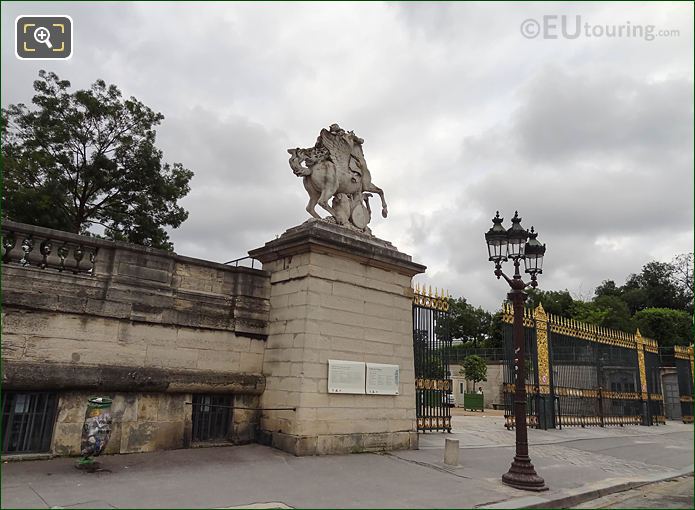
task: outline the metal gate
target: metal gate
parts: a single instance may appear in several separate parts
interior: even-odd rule
[[[542,428],[569,426],[598,426],[635,424],[654,425],[665,422],[660,381],[659,360],[656,342],[642,337],[639,330],[633,335],[547,314],[540,305],[534,310],[526,309],[524,320],[529,365],[527,369],[527,421],[529,425]],[[507,324],[505,337],[507,348],[504,392],[505,396],[505,425],[509,428],[514,426],[513,407],[513,381],[511,329],[513,314],[510,306],[504,305],[503,320]]]
[[[682,420],[685,423],[693,423],[693,381],[694,373],[693,346],[687,347],[675,346],[674,351],[680,398],[679,396]]]
[[[416,394],[417,431],[451,431],[451,415],[448,396],[452,394],[452,384],[449,366],[449,353],[451,345],[449,326],[449,302],[444,293],[440,296],[437,291],[433,294],[430,286],[429,292],[417,287],[414,291],[412,311],[413,315],[413,339]]]
[[[57,394],[49,392],[26,392],[4,391],[2,395],[2,453],[40,453],[49,451],[50,447],[57,405]]]
[[[228,435],[232,416],[232,397],[229,395],[193,395],[192,406],[192,441],[222,441],[226,440]]]
[[[547,428],[546,421],[539,422],[539,417],[545,418],[546,413],[539,411],[545,407],[544,395],[540,394],[537,376],[537,339],[531,310],[525,308],[524,324],[526,363],[525,371],[526,375],[527,413],[527,426]],[[515,382],[514,346],[512,326],[513,314],[508,314],[504,319],[508,326],[504,328],[504,338],[505,342],[503,366],[503,375],[504,379],[503,390],[503,402],[505,414],[505,425],[509,430],[515,426],[514,401],[516,389]]]

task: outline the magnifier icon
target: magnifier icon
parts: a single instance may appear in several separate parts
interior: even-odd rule
[[[49,30],[44,27],[38,27],[34,32],[34,38],[37,42],[41,44],[45,44],[49,49],[53,47],[50,41],[50,34]]]

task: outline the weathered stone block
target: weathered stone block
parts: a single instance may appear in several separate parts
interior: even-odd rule
[[[169,368],[188,368],[196,366],[199,351],[195,349],[186,349],[182,348],[176,349],[151,345],[148,345],[145,360],[145,366]]]
[[[57,422],[54,427],[52,452],[56,455],[67,456],[74,456],[80,454],[80,445],[82,430],[82,423],[63,423]]]
[[[184,422],[184,414],[187,410],[184,401],[184,395],[180,394],[164,394],[159,397],[157,411],[157,421],[176,422]]]
[[[198,352],[197,362],[195,366],[201,370],[213,370],[233,372],[243,372],[240,362],[242,353],[232,351],[202,350]],[[260,369],[255,372],[261,373]],[[205,377],[202,373],[200,377]]]
[[[158,421],[159,395],[155,394],[139,394],[137,401],[137,422],[154,422]]]
[[[19,360],[23,358],[26,345],[26,335],[18,335],[10,333],[3,333],[2,338],[2,355],[3,359],[8,359]]]

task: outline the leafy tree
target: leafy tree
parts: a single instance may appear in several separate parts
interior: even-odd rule
[[[571,311],[574,301],[568,290],[560,291],[544,291],[537,289],[528,290],[529,297],[527,301],[528,305],[534,308],[541,304],[546,312],[556,315],[567,317],[571,316]]]
[[[587,302],[576,300],[573,304],[571,311],[571,317],[577,320],[604,327],[626,331],[630,331],[634,330],[630,312],[628,306],[619,296],[607,294],[603,294],[594,298],[591,302]]]
[[[659,345],[663,347],[677,345],[689,345],[692,341],[692,331],[693,321],[691,316],[686,311],[663,308],[648,308],[637,312],[634,316],[634,321],[642,334],[657,341]]]
[[[638,274],[631,274],[623,287],[623,297],[633,313],[646,308],[668,308],[686,310],[692,306],[692,294],[688,295],[687,289],[679,285],[674,277],[674,265],[667,263],[652,261],[643,266],[642,271]]]
[[[484,347],[495,348],[504,348],[504,323],[502,320],[502,312],[494,313],[491,318],[488,337],[484,343]]]
[[[19,103],[3,110],[2,154],[4,165],[3,214],[10,219],[78,233],[87,233],[92,225],[102,225],[106,237],[166,249],[173,249],[164,226],[178,227],[189,214],[176,203],[189,192],[189,182],[193,174],[179,163],[162,163],[162,153],[155,145],[155,127],[165,118],[134,98],[124,99],[118,87],[98,80],[87,90],[69,91],[70,82],[42,70],[34,84],[33,109]]]
[[[604,280],[595,290],[595,297],[608,296],[620,296],[622,292],[621,288],[617,286],[613,280]]]
[[[448,325],[450,334],[452,339],[459,339],[471,346],[478,346],[482,345],[489,335],[492,317],[491,314],[480,307],[474,307],[468,303],[465,298],[449,298],[449,314]],[[440,327],[444,327],[443,323]]]
[[[672,272],[671,276],[674,283],[682,292],[685,297],[689,300],[688,310],[692,315],[693,309],[693,299],[695,295],[695,284],[693,267],[695,262],[695,254],[692,252],[677,255],[671,262]]]
[[[479,381],[487,381],[487,365],[484,359],[476,355],[470,355],[464,358],[460,372],[460,374],[464,376],[467,380],[473,381],[474,385]]]

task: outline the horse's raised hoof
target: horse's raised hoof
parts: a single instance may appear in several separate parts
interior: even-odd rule
[[[385,218],[387,218],[388,213],[387,208],[382,208],[382,216]]]

